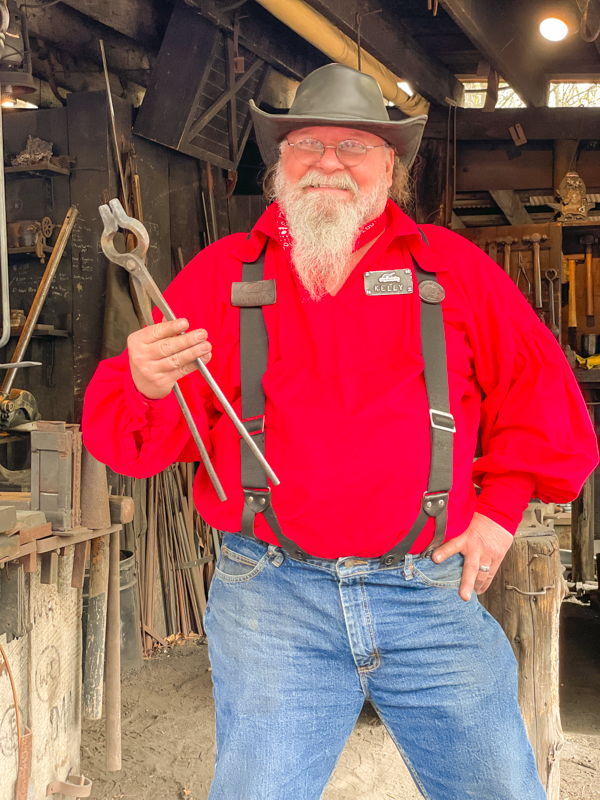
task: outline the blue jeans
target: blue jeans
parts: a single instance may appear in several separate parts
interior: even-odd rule
[[[429,559],[408,555],[397,567],[381,568],[378,559],[344,558],[336,562],[314,558],[305,563],[288,558],[280,548],[268,547],[234,534],[226,534],[211,588],[206,618],[216,706],[217,760],[209,800],[316,800],[321,797],[364,703],[369,698],[397,746],[423,796],[432,800],[545,800],[546,794],[540,780],[518,705],[516,660],[504,632],[473,595],[468,604],[458,597],[463,558],[457,554],[438,566]]]

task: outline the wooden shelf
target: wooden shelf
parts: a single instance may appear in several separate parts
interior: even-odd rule
[[[34,338],[55,337],[62,338],[66,338],[70,335],[70,331],[56,329],[46,330],[38,330],[34,329],[32,336]],[[11,328],[11,337],[20,336],[23,330],[23,326],[18,328]]]
[[[574,368],[573,372],[578,383],[583,384],[587,384],[600,383],[600,369],[596,368],[590,369]]]
[[[8,248],[8,255],[37,253],[36,246],[31,246],[29,247]],[[52,253],[52,247],[47,245],[43,245],[43,253]]]
[[[55,165],[48,161],[41,161],[34,165],[26,166],[17,166],[5,167],[5,175],[12,175],[17,174],[21,177],[54,177],[60,175],[70,176],[70,170]]]

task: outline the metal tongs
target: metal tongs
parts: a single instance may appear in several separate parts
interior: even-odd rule
[[[107,258],[114,263],[125,268],[139,283],[162,313],[166,321],[173,321],[178,319],[165,300],[145,264],[145,256],[149,246],[149,234],[141,222],[127,215],[118,199],[112,199],[108,205],[100,205],[99,210],[104,226],[101,242],[102,249]],[[273,484],[277,486],[280,482],[272,469],[239,418],[202,360],[197,358],[195,364],[218,399],[239,433]],[[227,499],[179,386],[175,383],[174,392],[205,467],[220,500],[224,501]],[[138,242],[133,252],[121,253],[116,250],[113,241],[119,228],[132,231]],[[140,303],[146,324],[151,326],[154,322],[145,303]]]

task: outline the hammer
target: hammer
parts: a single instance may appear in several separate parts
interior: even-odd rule
[[[518,242],[518,239],[515,239],[509,236],[510,237],[497,238],[495,243],[504,245],[504,270],[506,274],[510,276],[510,261],[512,245]]]
[[[592,235],[586,235],[580,238],[580,243],[585,246],[586,282],[586,321],[587,327],[595,327],[594,306],[594,296],[592,270],[592,246],[597,243],[597,239]]]
[[[540,250],[540,243],[546,239],[548,235],[542,235],[538,233],[534,233],[523,237],[523,242],[531,242],[533,250],[534,284],[534,308],[538,309],[542,309],[543,305],[542,300],[542,280],[541,273]]]
[[[585,262],[575,258],[569,257],[568,260],[568,273],[567,271],[569,285],[568,300],[568,344],[573,351],[577,353],[577,322],[576,299],[576,264]]]

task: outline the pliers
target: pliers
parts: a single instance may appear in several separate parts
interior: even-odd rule
[[[107,258],[114,263],[125,268],[139,283],[162,313],[165,320],[172,321],[177,319],[146,267],[145,258],[149,245],[149,234],[141,222],[127,215],[118,199],[112,199],[108,205],[100,205],[99,210],[104,226],[101,242],[102,249]],[[202,360],[197,358],[195,364],[218,399],[239,433],[273,484],[278,486],[279,480],[239,418]],[[198,450],[201,458],[220,500],[225,502],[226,496],[213,467],[190,411],[178,385],[174,384],[174,392]],[[124,253],[117,252],[113,241],[119,227],[132,232],[138,241],[134,251]],[[140,302],[146,325],[152,325],[154,322],[146,303]]]

